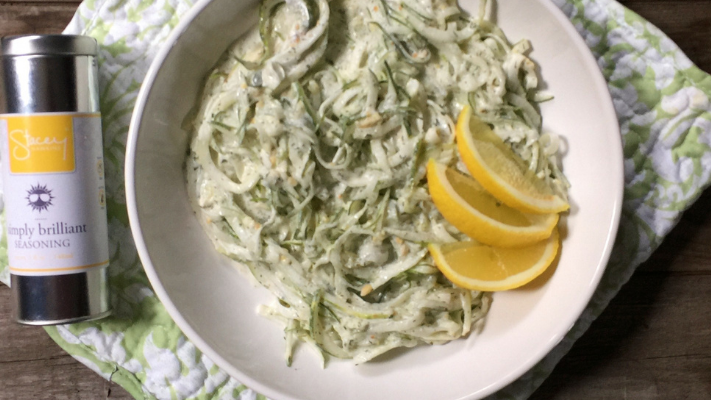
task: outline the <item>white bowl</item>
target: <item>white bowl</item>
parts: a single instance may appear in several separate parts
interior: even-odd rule
[[[413,399],[444,400],[477,398],[490,394],[516,379],[541,359],[562,339],[587,304],[604,270],[616,235],[622,200],[623,174],[619,128],[605,82],[590,52],[565,16],[548,0],[500,0],[496,7],[497,21],[513,43],[523,37],[533,41],[533,57],[539,64],[547,87],[557,98],[543,105],[544,128],[563,136],[568,144],[562,165],[572,184],[570,195],[574,206],[566,220],[561,257],[553,273],[522,289],[494,294],[494,303],[481,332],[443,346],[424,346],[395,353],[359,367],[337,359],[321,370],[316,358],[305,349],[297,352],[293,367],[285,366],[283,333],[279,327],[254,313],[258,304],[272,301],[266,290],[253,287],[214,248],[202,230],[189,206],[183,168],[189,135],[180,126],[195,103],[204,78],[230,43],[257,22],[257,1],[214,0],[198,2],[176,28],[152,64],[137,101],[129,135],[126,165],[126,192],[131,223],[139,254],[155,291],[179,327],[206,354],[233,377],[273,399]],[[477,1],[462,1],[464,8],[476,14]]]

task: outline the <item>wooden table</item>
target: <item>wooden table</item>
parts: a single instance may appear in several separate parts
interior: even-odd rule
[[[534,395],[532,399],[711,399],[711,249],[711,191],[703,194],[648,262],[643,264],[602,315],[558,366],[552,375]],[[123,389],[106,381],[67,355],[40,328],[19,326],[10,320],[10,290],[0,284],[0,399],[131,399]],[[705,71],[711,72],[711,0],[627,0],[623,3],[660,27]],[[60,32],[71,18],[79,2],[75,0],[12,0],[0,3],[0,36],[15,34]]]

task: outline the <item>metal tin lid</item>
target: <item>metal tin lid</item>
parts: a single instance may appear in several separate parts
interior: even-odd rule
[[[99,48],[95,39],[87,36],[75,35],[25,35],[23,36],[13,36],[5,37],[0,40],[0,55],[5,56],[49,55],[96,55]]]

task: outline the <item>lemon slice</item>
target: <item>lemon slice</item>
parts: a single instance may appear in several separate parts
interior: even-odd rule
[[[533,280],[547,269],[555,258],[560,246],[558,232],[556,228],[547,240],[526,247],[516,248],[501,248],[478,244],[474,242],[459,242],[447,244],[429,244],[429,250],[437,266],[444,275],[456,285],[470,290],[491,291],[499,291],[517,288]]]
[[[496,198],[508,206],[530,213],[555,213],[564,211],[569,208],[569,204],[559,196],[555,194],[547,184],[536,176],[523,162],[487,125],[471,114],[471,107],[467,106],[460,113],[456,126],[456,140],[461,159],[473,177]]]
[[[427,166],[427,177],[430,195],[435,205],[445,219],[466,235],[484,244],[501,247],[512,247],[528,245],[548,238],[558,221],[558,214],[527,214],[500,203],[479,184],[472,178],[435,161],[430,159]]]

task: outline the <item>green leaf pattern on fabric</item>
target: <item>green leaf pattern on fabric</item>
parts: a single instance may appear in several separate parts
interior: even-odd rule
[[[546,357],[522,377],[488,399],[525,399],[538,387],[629,278],[639,264],[648,258],[686,209],[709,183],[711,171],[711,77],[693,65],[674,43],[655,27],[634,13],[612,0],[552,0],[570,19],[593,53],[608,83],[623,135],[625,194],[620,230],[606,273],[586,310],[562,342]],[[128,125],[140,85],[154,55],[192,3],[185,0],[85,0],[67,29],[66,33],[83,33],[95,37],[100,45],[99,64],[104,137],[111,263],[110,280],[115,316],[99,321],[46,328],[49,335],[68,353],[100,375],[117,383],[138,399],[265,399],[222,371],[187,339],[171,319],[153,292],[138,257],[128,224],[123,181],[123,167]],[[8,283],[5,237],[0,240],[0,280]]]

